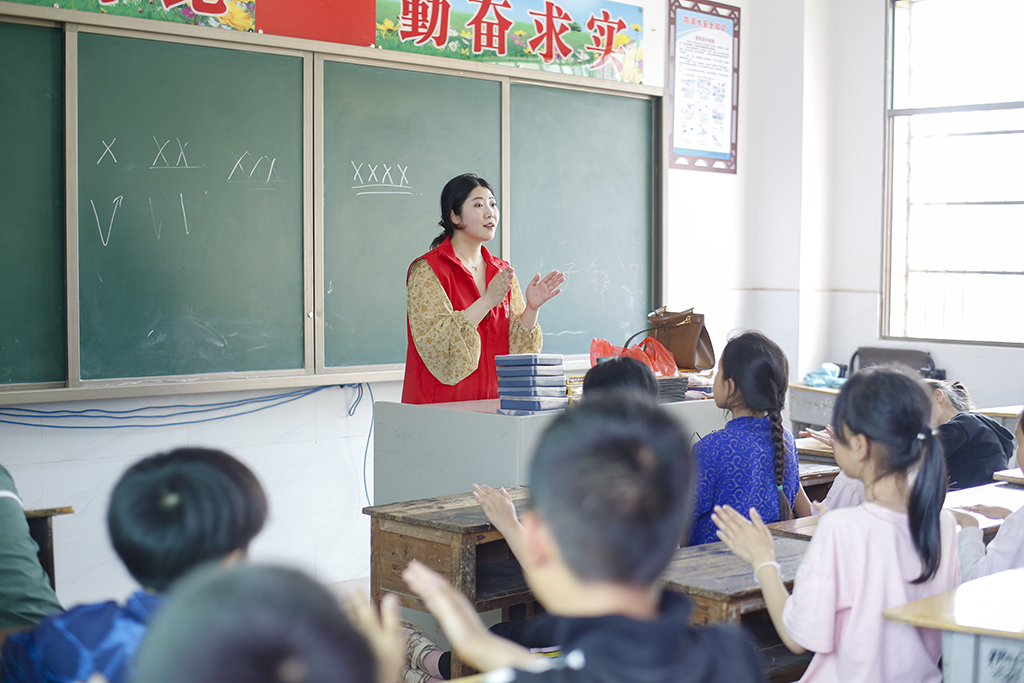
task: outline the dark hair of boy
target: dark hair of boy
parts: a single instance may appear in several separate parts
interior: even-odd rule
[[[726,379],[731,379],[737,386],[747,407],[755,411],[765,411],[770,423],[774,453],[775,483],[778,489],[780,521],[793,518],[792,503],[784,492],[786,451],[785,446],[785,432],[781,414],[784,407],[788,390],[789,374],[788,359],[779,345],[760,332],[748,331],[730,340],[721,354],[719,370]]]
[[[182,448],[142,460],[129,469],[114,488],[107,517],[112,544],[129,572],[143,587],[158,592],[164,591],[178,578],[197,565],[210,560],[218,560],[236,551],[246,551],[251,541],[262,528],[267,515],[267,502],[263,489],[254,475],[245,465],[222,451],[200,448]]]
[[[153,621],[135,659],[136,683],[329,683],[374,683],[376,664],[368,644],[343,613],[336,598],[303,573],[287,568],[243,564],[227,569],[217,565],[195,571],[172,589],[169,599]]]
[[[831,424],[835,426],[836,439],[846,445],[847,432],[864,435],[876,447],[875,466],[879,477],[891,474],[906,476],[915,471],[908,503],[908,513],[912,540],[922,562],[922,574],[912,583],[924,583],[935,575],[941,559],[940,513],[947,490],[946,467],[939,439],[931,427],[932,401],[919,382],[893,367],[872,366],[856,373],[845,383],[836,401]]]
[[[549,527],[568,566],[580,578],[640,585],[653,584],[669,562],[687,525],[691,514],[694,470],[688,440],[680,423],[644,394],[623,391],[602,392],[561,414],[542,436],[530,466],[530,506]]]
[[[659,392],[656,376],[649,366],[637,359],[626,356],[607,358],[590,369],[584,377],[583,388],[584,396],[588,392],[593,393],[600,390],[633,389],[649,394],[657,399]]]

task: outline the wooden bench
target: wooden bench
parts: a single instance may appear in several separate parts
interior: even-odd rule
[[[942,630],[942,659],[943,679],[945,683],[978,683],[1020,681],[1024,670],[1024,569],[1013,569],[964,583],[957,589],[887,610],[883,614],[886,619],[918,627]]]
[[[74,513],[73,506],[47,509],[26,510],[25,515],[28,523],[30,535],[39,548],[38,556],[40,563],[47,574],[52,588],[56,588],[55,576],[53,530],[52,521],[55,516]]]

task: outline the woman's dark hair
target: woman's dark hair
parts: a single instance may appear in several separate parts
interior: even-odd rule
[[[219,566],[206,567],[189,575],[171,591],[169,598],[153,620],[134,660],[137,683],[374,683],[377,665],[366,641],[341,610],[336,598],[313,580],[297,570],[278,567],[241,564],[229,569]]]
[[[130,573],[143,587],[159,592],[165,591],[176,579],[203,562],[220,559],[237,550],[245,551],[251,541],[262,528],[267,515],[267,499],[256,477],[245,465],[223,451],[200,448],[184,448],[149,457],[135,464],[122,477],[113,490],[107,516],[108,528],[114,548]]]
[[[461,216],[462,207],[471,192],[477,187],[483,187],[490,191],[494,194],[493,188],[486,180],[472,173],[467,173],[455,177],[448,181],[442,191],[440,198],[440,204],[441,218],[438,224],[444,231],[434,239],[430,246],[431,250],[443,243],[445,239],[451,238],[457,228],[451,219],[451,212]]]
[[[878,476],[899,475],[913,480],[908,507],[911,536],[923,566],[922,573],[913,583],[925,583],[937,573],[941,557],[940,513],[947,490],[945,462],[939,440],[931,427],[931,398],[919,382],[896,369],[882,366],[872,366],[856,373],[844,384],[835,403],[832,421],[838,442],[848,444],[847,429],[851,435],[864,435],[876,448],[873,463]]]
[[[780,519],[787,520],[793,518],[792,505],[784,491],[786,468],[786,445],[782,414],[787,396],[789,376],[788,360],[780,346],[760,332],[748,331],[730,340],[721,354],[719,370],[725,379],[732,380],[741,394],[744,404],[752,410],[766,412],[771,428],[774,456],[775,483],[777,491]]]
[[[542,521],[548,526],[567,565],[578,578],[646,586],[656,582],[669,562],[687,528],[693,504],[693,464],[686,429],[648,396],[635,391],[600,392],[569,408],[542,434],[529,469],[530,505]]]
[[[658,383],[654,373],[648,365],[634,358],[626,356],[607,358],[593,367],[585,374],[583,385],[584,394],[601,390],[632,389],[644,392],[655,398],[659,395]]]
[[[975,406],[966,387],[958,381],[950,382],[928,378],[921,381],[933,390],[937,389],[944,394],[949,404],[959,413],[974,411]]]

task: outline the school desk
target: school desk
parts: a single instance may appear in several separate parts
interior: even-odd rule
[[[54,516],[69,514],[74,512],[73,506],[47,509],[26,510],[25,515],[28,523],[30,535],[39,548],[38,557],[41,565],[49,577],[51,588],[56,588],[55,577],[53,530],[52,521]]]
[[[886,619],[918,627],[942,630],[942,667],[944,683],[1001,683],[1018,682],[1024,679],[1024,569],[1012,569],[964,583],[957,589],[887,610],[883,614]]]
[[[1019,486],[1024,486],[1024,473],[1020,467],[1003,470],[993,473],[993,480],[1007,482]]]
[[[1024,409],[1024,405],[1013,405],[979,409],[978,412],[986,415],[998,421],[1013,434],[1015,434],[1016,426],[1019,416]]]
[[[502,608],[504,619],[525,618],[533,614],[534,601],[519,567],[502,536],[488,521],[483,511],[470,492],[452,495],[367,507],[362,511],[371,517],[371,558],[370,577],[371,597],[378,603],[386,592],[398,595],[403,606],[424,612],[428,611],[420,598],[410,592],[400,575],[413,558],[444,576],[469,599],[479,613]],[[520,510],[527,497],[527,490],[521,486],[507,489]],[[470,672],[457,656],[452,656],[452,677]]]
[[[834,457],[833,448],[811,437],[798,437],[795,441],[799,458],[810,461],[828,463],[834,464]]]
[[[777,522],[767,525],[772,534],[776,536],[804,540],[808,540],[812,537],[817,525],[820,520],[820,515],[815,515],[806,517]]]
[[[837,465],[800,460],[799,465],[800,482],[807,496],[813,501],[821,501],[827,496],[833,482],[841,470]]]
[[[782,643],[770,620],[759,586],[755,580],[750,565],[736,557],[722,542],[679,549],[663,575],[667,589],[686,595],[694,605],[690,621],[699,624],[721,622],[742,624],[761,649],[768,676],[773,681],[794,681],[802,675],[813,654],[794,655]],[[796,572],[808,545],[808,541],[775,536],[773,542],[782,580],[791,591]]]
[[[379,401],[374,404],[374,505],[471,491],[473,483],[508,487],[527,484],[529,461],[542,432],[561,411],[522,416],[498,415],[499,399],[423,405],[416,405]],[[725,426],[725,413],[711,400],[662,403],[664,408],[683,422],[693,444],[703,436]]]
[[[999,506],[1014,511],[1024,506],[1024,487],[1018,486],[1005,482],[995,483],[948,492],[944,502],[943,508],[956,508],[961,512],[969,514],[978,520],[986,544],[994,537],[1003,521],[1002,519],[992,519],[980,514],[960,509],[969,506],[978,505]]]
[[[792,383],[789,387],[789,404],[790,418],[793,423],[793,429],[798,430],[813,425],[821,427],[830,423],[832,416],[834,402],[839,393],[838,389],[810,387],[800,383]]]

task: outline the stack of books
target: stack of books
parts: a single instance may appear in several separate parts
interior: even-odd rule
[[[500,412],[504,414],[527,414],[540,411],[562,409],[568,405],[566,382],[561,354],[509,354],[496,356],[500,404]]]

